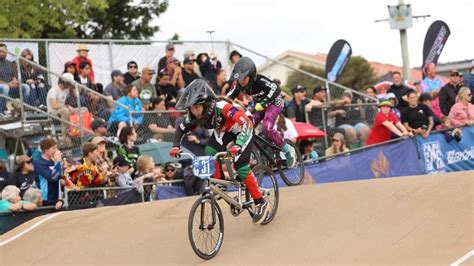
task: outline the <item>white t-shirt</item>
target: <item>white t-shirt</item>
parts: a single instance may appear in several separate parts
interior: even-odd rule
[[[294,125],[292,121],[289,119],[285,117],[285,125],[287,129],[287,130],[283,132],[284,138],[284,139],[288,139],[293,140],[293,139],[298,137],[298,134]],[[275,123],[274,129],[277,130],[277,126]]]
[[[47,106],[48,112],[52,112],[57,111],[53,109],[51,105],[51,99],[54,99],[59,103],[64,105],[68,96],[69,96],[69,90],[67,89],[63,90],[57,85],[56,85],[49,90],[47,96]]]

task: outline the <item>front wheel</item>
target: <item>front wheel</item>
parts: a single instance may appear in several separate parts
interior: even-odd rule
[[[283,165],[282,163],[278,163],[277,166],[280,175],[284,182],[289,186],[293,186],[302,185],[304,178],[304,165],[302,156],[298,147],[295,143],[289,140],[284,140],[289,146],[289,151],[293,157],[294,161],[292,166]]]
[[[216,256],[222,245],[224,234],[224,224],[223,215],[219,206],[210,195],[199,197],[193,205],[190,212],[188,223],[188,235],[192,248],[198,257],[208,260]]]
[[[262,164],[255,166],[252,170],[259,186],[262,192],[264,199],[269,203],[270,211],[265,219],[261,224],[265,225],[271,222],[274,218],[277,212],[279,203],[279,189],[278,184],[275,177],[272,169],[265,165]],[[252,218],[253,216],[253,210],[249,208],[249,212]]]

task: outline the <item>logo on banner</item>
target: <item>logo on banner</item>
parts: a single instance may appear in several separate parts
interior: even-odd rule
[[[425,160],[425,168],[428,173],[446,172],[446,166],[444,162],[443,161],[443,157],[440,144],[437,140],[433,142],[429,142],[422,145],[422,149]]]
[[[380,151],[380,152],[376,159],[373,160],[371,164],[371,170],[374,175],[375,178],[384,177],[388,177],[390,166],[390,164],[388,160],[382,151]]]

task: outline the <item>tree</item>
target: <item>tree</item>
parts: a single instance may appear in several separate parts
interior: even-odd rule
[[[167,10],[168,1],[144,0],[137,4],[132,0],[90,0],[86,1],[64,0],[17,0],[15,1],[3,1],[0,11],[0,37],[7,38],[88,38],[103,39],[107,38],[126,39],[145,39],[153,36],[155,32],[159,31],[159,26],[151,26],[151,21]]]
[[[337,83],[350,88],[361,91],[368,85],[376,83],[377,78],[374,71],[367,60],[360,56],[355,56],[350,59]],[[295,71],[288,77],[286,87],[291,89],[292,88],[299,84],[308,88],[313,88],[318,85],[323,85],[325,83],[300,72]],[[321,77],[325,77],[325,70],[321,68],[317,68],[312,66],[302,65],[298,68]]]
[[[159,32],[159,25],[151,26],[152,20],[158,17],[167,10],[169,4],[167,0],[149,0],[147,1],[143,0],[138,4],[134,4],[134,0],[106,0],[108,4],[108,8],[103,9],[99,8],[91,8],[88,12],[90,20],[87,24],[79,25],[76,29],[80,38],[105,39],[146,39],[153,37],[154,33]]]

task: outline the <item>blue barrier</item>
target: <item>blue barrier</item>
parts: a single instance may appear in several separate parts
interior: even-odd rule
[[[424,171],[428,174],[433,173],[448,172],[470,170],[474,169],[474,127],[465,127],[461,129],[462,131],[462,138],[459,142],[455,140],[448,141],[445,135],[447,132],[442,132],[431,134],[428,138],[416,137],[419,155],[424,167]]]

